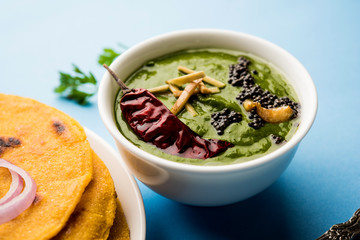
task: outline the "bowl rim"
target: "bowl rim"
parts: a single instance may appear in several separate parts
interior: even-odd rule
[[[303,73],[306,78],[307,83],[310,90],[307,97],[311,97],[313,108],[310,110],[306,121],[302,118],[300,126],[290,140],[284,145],[272,152],[251,160],[244,162],[225,165],[208,166],[194,165],[185,163],[181,163],[169,160],[156,156],[137,147],[123,136],[118,129],[112,116],[108,116],[105,110],[106,106],[105,99],[108,96],[107,91],[112,80],[110,75],[106,71],[99,85],[98,102],[98,107],[100,115],[104,124],[114,139],[123,145],[133,154],[140,158],[145,159],[153,164],[177,171],[195,172],[199,174],[208,174],[230,172],[245,171],[264,166],[293,149],[303,139],[310,129],[316,117],[318,105],[318,99],[315,85],[311,77],[305,68],[295,57],[285,50],[277,45],[264,39],[245,33],[229,30],[205,28],[199,29],[187,29],[174,31],[162,34],[152,37],[137,44],[127,50],[115,59],[109,67],[113,68],[128,58],[133,54],[142,49],[166,40],[170,38],[174,38],[187,35],[190,36],[204,33],[230,36],[234,36],[247,39],[274,49],[293,63],[296,64],[297,68]],[[114,108],[115,99],[113,100],[112,108]],[[175,51],[167,51],[170,53]]]

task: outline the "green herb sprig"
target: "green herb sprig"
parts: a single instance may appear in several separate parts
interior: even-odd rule
[[[109,66],[114,60],[117,57],[125,51],[128,47],[122,44],[118,44],[118,45],[120,48],[120,52],[116,52],[116,51],[110,48],[105,48],[103,49],[103,53],[99,55],[98,60],[99,65],[103,66],[103,64],[105,64]]]
[[[60,85],[55,88],[54,92],[59,94],[64,97],[68,99],[74,100],[81,105],[85,105],[89,103],[89,98],[94,95],[97,91],[97,81],[94,75],[90,72],[87,74],[80,70],[80,68],[73,63],[73,73],[71,74],[59,71],[60,77]],[[98,56],[98,63],[102,66],[105,62],[105,64],[110,65],[114,60],[118,56],[128,48],[125,45],[119,44],[120,48],[118,52],[110,48],[104,48],[102,53]]]
[[[74,73],[73,75],[63,72],[59,72],[60,76],[60,85],[54,89],[54,91],[69,99],[72,99],[78,102],[79,104],[84,105],[88,103],[88,99],[96,93],[97,89],[96,85],[97,81],[93,74],[90,71],[88,75],[81,71],[79,67],[73,64],[73,69]]]

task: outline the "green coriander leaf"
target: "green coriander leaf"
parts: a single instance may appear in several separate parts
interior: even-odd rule
[[[99,55],[98,59],[98,63],[101,65],[105,64],[109,66],[114,60],[117,57],[127,49],[128,47],[122,44],[117,44],[121,47],[120,48],[119,52],[116,51],[110,48],[105,48],[103,49],[103,53]]]
[[[103,53],[99,56],[98,61],[98,62],[100,65],[107,64],[105,65],[110,65],[116,57],[120,55],[120,53],[118,53],[111,49],[107,48],[105,48],[104,50],[103,48]]]
[[[82,72],[75,64],[71,64],[73,65],[73,68],[74,72],[81,74],[82,74]]]
[[[96,85],[97,81],[92,73],[86,74],[80,70],[80,68],[73,64],[73,69],[74,73],[73,75],[63,72],[59,72],[60,76],[60,85],[54,89],[54,92],[58,93],[62,96],[76,101],[80,104],[83,105],[88,103],[88,99],[96,93],[97,89]]]

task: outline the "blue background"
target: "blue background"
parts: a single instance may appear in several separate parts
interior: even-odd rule
[[[175,30],[191,28],[216,28],[234,30],[255,35],[275,43],[290,52],[305,65],[313,79],[318,91],[319,102],[317,118],[310,132],[303,140],[293,161],[283,175],[265,191],[245,201],[225,207],[207,208],[185,206],[158,195],[139,182],[145,205],[147,226],[147,239],[316,239],[332,225],[348,220],[360,206],[359,141],[360,126],[359,97],[360,81],[359,77],[360,61],[360,0],[330,1],[288,1],[284,0],[262,1],[237,1],[233,0],[213,1],[72,1],[68,0],[58,1],[35,0],[31,1],[8,1],[0,0],[0,92],[30,97],[64,111],[101,136],[115,148],[114,142],[103,125],[98,113],[96,96],[91,99],[91,105],[81,106],[59,97],[52,92],[59,82],[59,71],[71,72],[71,64],[75,62],[83,71],[92,71],[99,81],[105,71],[97,63],[97,58],[104,47],[119,49],[118,42],[130,46],[153,36]]]

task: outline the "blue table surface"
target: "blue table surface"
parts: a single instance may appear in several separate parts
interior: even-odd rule
[[[214,28],[234,30],[251,34],[264,38],[284,48],[300,60],[308,70],[317,88],[319,101],[317,118],[310,132],[303,140],[291,164],[278,180],[263,192],[249,199],[229,206],[209,208],[186,206],[167,199],[157,194],[138,182],[144,200],[147,227],[146,234],[148,239],[316,239],[332,225],[348,220],[360,206],[359,136],[360,130],[359,92],[360,86],[360,0],[333,1],[288,1],[284,0],[258,1],[225,0],[221,1],[110,1],[89,1],[1,0],[0,5],[0,92],[30,97],[62,110],[76,119],[84,126],[96,132],[115,148],[114,142],[104,126],[98,113],[96,96],[91,99],[91,105],[81,106],[57,96],[52,90],[59,84],[59,71],[71,72],[71,64],[75,62],[83,71],[92,71],[99,81],[105,71],[97,63],[97,57],[104,47],[119,49],[118,43],[131,46],[150,37],[175,30],[193,28]]]

